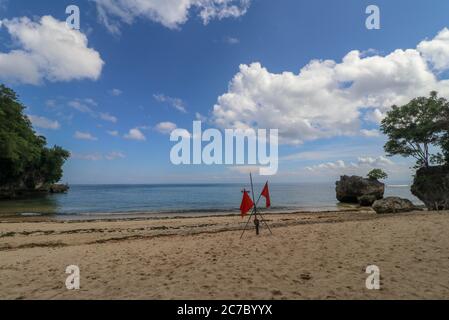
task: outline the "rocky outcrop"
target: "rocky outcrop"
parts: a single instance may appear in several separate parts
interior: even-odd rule
[[[411,201],[406,199],[402,199],[398,197],[390,197],[375,201],[372,207],[378,214],[397,213],[408,212],[416,210],[416,208]]]
[[[33,188],[28,188],[24,186],[16,187],[18,186],[0,188],[0,200],[6,200],[20,198],[25,198],[49,194],[67,193],[71,187],[65,184],[53,184],[51,185],[41,185],[37,187]]]
[[[358,203],[364,206],[371,206],[375,201],[383,198],[385,190],[385,185],[377,180],[373,179],[369,179],[357,176],[342,176],[336,184],[336,194],[337,198],[340,202],[347,203]]]
[[[69,190],[69,186],[66,184],[54,184],[49,187],[49,192],[53,194],[62,193],[67,193]]]
[[[434,167],[422,168],[417,171],[411,188],[411,192],[424,203],[429,210],[449,210],[449,166],[436,166]]]
[[[373,204],[377,199],[377,197],[373,195],[364,195],[359,197],[358,198],[358,203],[362,206],[372,206]]]

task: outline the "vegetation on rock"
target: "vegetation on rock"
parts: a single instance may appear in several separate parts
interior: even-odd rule
[[[385,146],[385,150],[390,156],[394,155],[411,156],[417,160],[416,167],[417,171],[410,191],[423,202],[429,210],[449,209],[449,102],[444,98],[438,97],[438,92],[432,91],[429,97],[421,97],[413,99],[407,104],[400,107],[394,106],[382,122],[381,129],[389,138]]]
[[[407,104],[400,107],[394,105],[380,125],[382,132],[387,135],[389,139],[384,148],[389,156],[398,155],[416,158],[416,168],[427,167],[433,164],[436,165],[445,165],[449,164],[449,102],[444,98],[438,97],[438,92],[432,91],[429,97],[419,97],[412,100]]]
[[[38,136],[33,129],[30,121],[24,113],[25,106],[19,101],[15,92],[3,85],[0,85],[0,197],[13,197],[18,193],[25,191],[29,191],[48,188],[49,185],[58,182],[61,178],[63,173],[62,167],[65,162],[70,156],[69,152],[58,146],[50,148],[46,147],[46,139],[42,136]]]
[[[368,173],[367,177],[372,180],[381,180],[386,179],[388,178],[388,174],[381,169],[373,169]]]

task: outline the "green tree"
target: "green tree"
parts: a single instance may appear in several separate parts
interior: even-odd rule
[[[372,180],[379,180],[386,179],[388,178],[388,174],[381,169],[373,169],[368,173],[367,177]]]
[[[419,97],[412,100],[407,104],[401,107],[393,106],[391,111],[388,112],[386,118],[382,121],[381,128],[382,132],[387,135],[389,139],[384,148],[389,156],[398,155],[406,157],[414,157],[417,161],[417,167],[428,167],[432,164],[436,164],[449,163],[449,104],[447,100],[438,96],[438,92],[432,91],[429,97]],[[439,148],[442,152],[437,152]]]
[[[25,107],[20,103],[15,92],[3,85],[0,85],[0,189],[34,188],[40,186],[57,182],[62,178],[62,166],[70,155],[69,152],[57,146],[50,148],[46,148],[46,138],[36,135],[33,129],[30,121],[24,114]]]

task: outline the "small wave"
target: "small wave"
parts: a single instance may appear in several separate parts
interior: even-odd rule
[[[20,213],[21,216],[41,216],[44,214],[40,213],[35,213],[29,212],[31,213]]]

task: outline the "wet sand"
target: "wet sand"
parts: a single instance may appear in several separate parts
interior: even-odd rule
[[[154,219],[135,218],[122,220],[116,219],[93,221],[54,221],[40,218],[28,219],[9,219],[0,223],[0,298],[5,299],[416,299],[449,299],[449,212],[419,212],[381,216],[370,211],[281,214],[265,216],[274,234],[263,228],[258,238],[253,227],[240,239],[241,231],[246,221],[237,216]],[[81,290],[70,291],[65,287],[66,269],[70,264],[79,266],[81,274]],[[365,287],[366,267],[375,264],[381,269],[381,290],[369,290]]]

